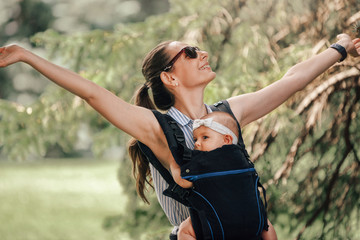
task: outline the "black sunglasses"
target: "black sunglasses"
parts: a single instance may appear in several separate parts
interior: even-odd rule
[[[176,54],[174,58],[169,62],[163,70],[163,71],[167,71],[171,69],[171,68],[177,60],[181,55],[183,53],[185,53],[187,57],[192,58],[197,58],[198,54],[197,55],[197,51],[201,51],[200,50],[198,47],[194,47],[188,46],[180,50],[180,52]]]

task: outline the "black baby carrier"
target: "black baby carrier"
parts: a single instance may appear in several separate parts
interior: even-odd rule
[[[185,189],[176,184],[170,174],[161,164],[147,146],[139,142],[139,146],[149,161],[160,173],[170,186],[162,193],[180,202],[189,207],[192,222],[196,235],[196,240],[220,240],[261,239],[261,233],[264,229],[268,229],[266,210],[266,201],[265,190],[259,182],[259,177],[250,159],[241,136],[239,124],[239,143],[236,145],[224,145],[223,147],[207,152],[188,149],[185,144],[184,134],[178,126],[176,121],[166,114],[162,114],[157,111],[153,111],[165,134],[171,152],[175,160],[181,168],[181,177],[193,182],[193,187],[189,189]],[[210,107],[215,111],[224,111],[229,113],[234,117],[230,108],[226,101],[222,101]],[[261,187],[264,195],[265,207],[260,196],[259,187]]]

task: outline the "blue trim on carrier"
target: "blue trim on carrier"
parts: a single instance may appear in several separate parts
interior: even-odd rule
[[[259,219],[260,221],[258,230],[256,235],[258,236],[260,233],[260,231],[264,228],[262,227],[264,223],[262,222],[264,221],[262,216],[261,213],[260,205],[259,200],[260,196],[258,194],[258,185],[259,177],[257,177],[255,183],[255,188],[256,196],[258,207],[259,215]]]
[[[213,238],[214,240],[214,237],[213,230],[212,230],[210,222],[207,220],[208,225],[210,230],[212,240]]]
[[[222,232],[222,236],[224,240],[225,239],[225,235],[223,227],[219,217],[215,209],[211,203],[201,194],[198,192],[194,190],[193,192],[197,194],[205,200],[209,205],[212,209],[217,218],[218,221]],[[211,232],[212,235],[212,239],[214,239],[213,233],[209,222],[207,221],[209,225]]]
[[[196,175],[184,176],[183,178],[190,181],[194,182],[201,179],[206,178],[220,176],[228,175],[239,174],[249,172],[255,172],[255,169],[253,168],[245,168],[247,169],[242,169],[225,171],[219,172],[207,173]]]

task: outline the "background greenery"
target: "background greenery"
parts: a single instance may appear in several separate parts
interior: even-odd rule
[[[8,10],[1,21],[5,35],[1,35],[1,43],[5,44],[16,40],[34,50],[59,64],[72,69],[129,101],[135,89],[143,83],[140,69],[142,58],[150,49],[163,40],[174,39],[194,44],[209,52],[211,66],[217,73],[217,79],[209,85],[206,94],[206,102],[211,103],[223,98],[257,90],[280,78],[291,66],[327,48],[336,38],[337,33],[346,32],[354,37],[353,26],[360,18],[360,3],[356,0],[307,0],[303,1],[271,0],[221,0],[198,1],[194,0],[148,1],[100,1],[73,3],[66,1],[46,2],[26,0],[16,4],[15,9],[10,1],[3,5],[14,10],[12,16]],[[267,189],[269,208],[269,216],[281,239],[360,239],[359,220],[360,120],[359,116],[360,82],[359,59],[350,59],[336,65],[272,113],[245,128],[244,134],[248,149]],[[109,124],[80,99],[51,84],[48,84],[24,65],[18,64],[1,71],[0,112],[0,147],[2,158],[26,162],[52,156],[94,156],[99,160],[109,155],[117,156],[119,164],[118,176],[127,199],[126,212],[109,214],[103,227],[111,232],[125,233],[132,239],[165,239],[169,225],[152,194],[152,206],[146,206],[137,199],[130,174],[131,170],[124,148],[128,138]],[[36,20],[41,24],[36,25],[29,23]]]
[[[1,239],[5,240],[40,239],[65,239],[69,240],[90,239],[128,239],[127,236],[116,231],[109,231],[103,228],[106,218],[123,212],[126,201],[123,196],[122,190],[116,180],[117,176],[113,169],[118,167],[118,163],[114,161],[97,161],[86,159],[53,159],[45,161],[41,160],[31,163],[16,164],[0,162],[1,174],[0,196],[1,198],[0,219],[2,223],[0,227]]]

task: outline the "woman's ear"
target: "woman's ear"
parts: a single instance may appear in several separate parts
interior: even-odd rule
[[[177,86],[177,82],[173,77],[171,73],[167,72],[161,72],[160,76],[161,80],[165,86],[170,87],[172,87]]]
[[[224,144],[233,144],[233,137],[229,134],[225,134],[224,137]]]

